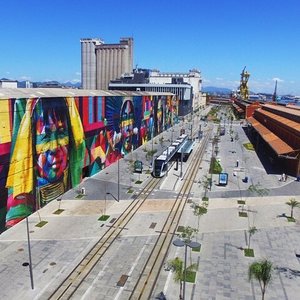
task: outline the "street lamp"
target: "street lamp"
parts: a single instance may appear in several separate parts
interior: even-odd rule
[[[117,199],[118,199],[117,201],[121,200],[120,199],[120,185],[119,172],[120,168],[119,163],[120,158],[118,158],[117,167],[118,167],[117,174],[118,172],[117,179],[118,183],[117,190]]]
[[[121,200],[120,199],[120,161],[119,163],[120,159],[120,153],[119,149],[115,148],[114,151],[117,151],[119,154],[117,160],[117,201]]]
[[[202,245],[200,243],[192,241],[187,240],[187,241],[181,239],[177,239],[173,241],[173,245],[177,247],[185,247],[184,267],[184,273],[183,290],[183,300],[185,300],[185,292],[186,274],[186,270],[187,252],[187,247],[194,248],[198,248]]]
[[[23,266],[29,266],[29,270],[31,283],[31,288],[34,289],[33,273],[32,268],[32,263],[31,252],[30,239],[29,230],[28,217],[26,217],[26,221],[27,235],[28,249],[29,259],[29,263],[23,263]]]

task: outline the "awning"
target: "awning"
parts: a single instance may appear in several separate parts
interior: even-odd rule
[[[245,110],[240,107],[236,104],[234,103],[232,103],[233,107],[240,113],[243,113]]]
[[[259,134],[270,146],[277,154],[278,155],[286,154],[296,151],[276,135],[258,121],[253,117],[250,117],[246,119]]]

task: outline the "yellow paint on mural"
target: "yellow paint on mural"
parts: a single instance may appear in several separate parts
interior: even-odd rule
[[[0,100],[0,144],[11,142],[11,131],[9,119],[9,100],[7,99],[3,100]]]

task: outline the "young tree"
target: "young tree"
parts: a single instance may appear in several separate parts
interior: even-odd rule
[[[254,225],[253,227],[250,227],[248,231],[248,249],[250,249],[250,244],[252,235],[254,235],[256,233],[257,229]]]
[[[291,218],[293,218],[293,209],[297,207],[300,208],[300,202],[299,202],[294,198],[290,198],[288,202],[285,203],[289,206],[290,206],[291,210]]]
[[[264,297],[267,285],[269,284],[272,278],[273,267],[272,262],[266,259],[262,259],[264,260],[254,262],[249,266],[248,273],[248,278],[250,282],[252,279],[256,279],[259,282],[262,294],[262,300],[264,300]]]
[[[198,232],[198,230],[189,226],[185,226],[187,227],[184,227],[182,232],[179,235],[180,238],[186,243],[192,242],[191,241],[194,236],[194,234]]]
[[[204,196],[206,199],[207,192],[210,186],[211,182],[211,178],[209,176],[205,175],[204,175],[202,179],[202,180],[201,184],[204,189]]]
[[[184,241],[185,244],[189,244],[191,242],[193,237],[194,237],[195,233],[198,233],[198,230],[189,226],[185,226],[187,227],[184,227],[182,232],[178,235],[181,240]],[[192,250],[189,246],[189,250],[190,264],[192,264],[192,257],[191,252]]]
[[[180,286],[180,291],[179,296],[180,294],[180,299],[182,299],[182,289],[183,271],[183,262],[180,258],[176,257],[175,259],[168,261],[168,265],[173,272],[174,274],[174,282],[177,283],[179,282]]]
[[[182,299],[182,283],[184,280],[184,264],[182,260],[180,258],[176,257],[176,258],[167,262],[168,267],[173,271],[174,275],[174,282],[177,283],[179,282],[180,284],[180,299]],[[198,267],[197,264],[191,264],[190,266],[186,268],[186,272],[189,272],[197,270]]]
[[[205,214],[207,213],[207,208],[204,206],[202,206],[195,204],[193,208],[194,208],[194,212],[193,210],[194,215],[198,217],[197,230],[198,231],[199,231],[199,227],[200,217]]]

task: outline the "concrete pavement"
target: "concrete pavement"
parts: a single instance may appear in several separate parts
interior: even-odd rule
[[[234,130],[238,131],[239,140],[231,144],[228,134],[221,137],[219,154],[222,167],[229,175],[229,184],[225,187],[220,187],[216,184],[218,179],[215,175],[212,190],[208,192],[209,200],[208,213],[200,218],[199,233],[195,238],[202,244],[201,251],[191,253],[192,262],[200,263],[195,284],[187,284],[187,299],[260,299],[260,291],[257,282],[249,283],[247,279],[247,269],[249,264],[256,259],[267,257],[271,260],[276,268],[273,280],[266,293],[266,299],[297,299],[300,291],[299,260],[295,255],[300,252],[299,227],[300,211],[295,210],[296,223],[289,223],[281,214],[289,215],[289,208],[285,203],[292,196],[299,200],[299,183],[290,178],[288,182],[278,182],[278,174],[267,174],[254,152],[248,152],[241,146],[247,139],[239,125],[235,125]],[[128,163],[125,159],[120,162],[120,202],[116,202],[107,192],[116,195],[117,189],[116,175],[118,171],[116,164],[96,175],[83,181],[80,187],[85,187],[87,194],[81,199],[75,199],[78,195],[77,189],[70,191],[63,196],[60,206],[64,211],[59,215],[52,214],[58,209],[59,202],[55,201],[50,203],[40,211],[41,219],[49,222],[41,228],[34,226],[40,221],[37,213],[29,217],[35,289],[31,291],[28,267],[23,267],[22,263],[28,261],[26,226],[24,221],[0,235],[0,286],[2,299],[46,299],[53,288],[73,267],[84,255],[104,232],[112,219],[117,217],[134,198],[134,193],[128,193],[130,186],[136,192],[145,184],[150,175],[146,171],[130,179],[128,175]],[[84,283],[75,299],[127,299],[145,259],[153,244],[174,197],[181,184],[177,172],[173,168],[160,187],[154,191],[149,202],[121,235],[109,256],[104,257],[97,268],[93,271],[91,278]],[[179,285],[173,282],[172,272],[163,270],[155,292],[164,291],[168,299],[178,299]],[[191,200],[201,203],[204,192],[200,182],[207,173],[211,150],[209,145],[191,193]],[[241,248],[247,247],[247,232],[249,225],[258,227],[258,232],[251,238],[251,246],[255,254],[255,258],[245,258]],[[180,225],[197,228],[198,219],[194,216],[191,206],[187,205],[181,219]],[[247,190],[250,184],[260,182],[269,190],[269,194],[262,198],[247,194]],[[244,175],[233,176],[237,156],[240,162],[240,168],[245,168],[250,179],[247,184],[241,181]],[[177,256],[183,258],[183,249],[171,246],[166,261]],[[242,209],[236,201],[242,199],[246,201],[247,218],[239,217],[238,212]],[[116,283],[122,274],[128,274],[129,278],[124,288],[117,287]],[[134,157],[143,161],[147,168],[145,153],[142,148],[133,153]],[[105,223],[97,221],[99,217],[105,211],[111,218]],[[137,179],[143,182],[136,185]],[[231,155],[229,151],[237,151]],[[149,227],[155,223],[155,228]]]

